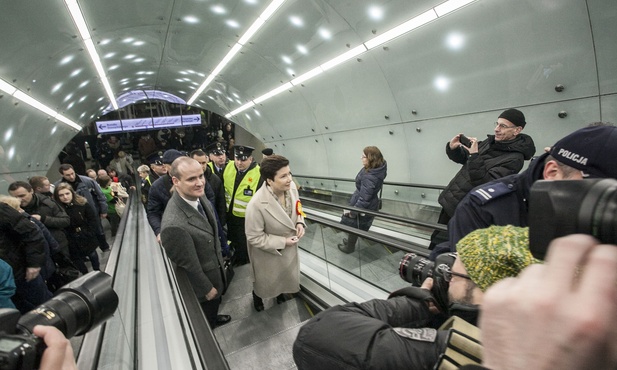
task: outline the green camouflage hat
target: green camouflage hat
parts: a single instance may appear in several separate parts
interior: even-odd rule
[[[529,249],[529,241],[528,228],[509,226],[492,226],[488,228],[473,231],[458,242],[457,249],[458,255],[472,281],[483,291],[496,282],[508,277],[515,277],[526,267],[532,264],[541,262],[533,257]]]

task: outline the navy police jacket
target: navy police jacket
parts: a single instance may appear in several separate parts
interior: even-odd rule
[[[459,240],[474,230],[488,227],[492,225],[511,225],[523,227],[528,226],[528,200],[531,187],[535,181],[543,179],[544,162],[548,154],[544,154],[532,161],[528,169],[519,174],[508,176],[477,187],[471,190],[460,203],[448,225],[450,251],[456,251],[455,247]]]

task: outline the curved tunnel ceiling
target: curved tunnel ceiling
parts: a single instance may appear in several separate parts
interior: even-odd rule
[[[380,145],[393,168],[408,169],[391,174],[388,180],[444,184],[457,168],[443,158],[443,144],[457,132],[474,132],[476,137],[492,132],[491,124],[501,109],[522,106],[531,124],[524,130],[533,136],[539,149],[587,122],[603,119],[615,121],[617,84],[616,7],[612,0],[530,0],[513,2],[505,0],[447,1],[375,0],[284,0],[248,41],[240,39],[274,2],[267,0],[178,0],[172,1],[110,0],[77,2],[113,97],[137,89],[158,89],[231,119],[293,161],[294,171],[307,174],[353,176],[360,165],[356,154],[366,145]],[[87,49],[87,45],[63,1],[4,1],[0,21],[0,90],[1,155],[4,163],[0,173],[22,173],[26,176],[47,172],[60,149],[85,125],[100,116],[111,101]],[[398,28],[418,26],[413,19],[427,22],[388,42],[376,42]],[[49,107],[45,113],[30,107],[14,90]],[[216,67],[239,44],[241,48],[220,72]],[[328,63],[342,55],[353,57],[331,68]],[[202,93],[194,95],[214,70],[215,74]],[[280,87],[279,94],[263,101],[264,94]],[[457,4],[463,7],[448,14],[446,8]],[[77,127],[64,124],[62,118],[77,123]],[[561,111],[568,111],[567,119],[557,118]],[[304,82],[297,79],[320,72]],[[558,84],[566,87],[559,93],[554,89]],[[433,171],[444,166],[443,174]]]

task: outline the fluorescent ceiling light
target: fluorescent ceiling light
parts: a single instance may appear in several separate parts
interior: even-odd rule
[[[228,53],[221,61],[217,66],[212,72],[211,74],[216,76],[229,62],[240,50],[243,46],[237,43],[231,48],[231,49]]]
[[[1,79],[0,80],[0,89],[10,95],[13,95],[17,89],[15,87]]]
[[[255,99],[254,100],[255,104],[259,104],[264,101],[284,91],[292,88],[294,86],[289,82],[286,83]]]
[[[381,35],[374,38],[364,43],[368,49],[372,49],[384,43],[402,35],[431,21],[437,19],[437,15],[432,8],[424,13],[417,16],[402,24],[391,29],[387,31]]]
[[[273,0],[269,5],[259,17],[266,21],[270,18],[273,14],[286,0]]]
[[[54,110],[48,107],[42,103],[28,95],[17,89],[13,96],[18,99],[41,111],[46,114],[52,117],[56,116],[58,113]]]
[[[109,99],[113,107],[117,110],[118,106],[114,95],[99,57],[93,42],[86,23],[77,1],[78,0],[65,0],[65,3],[78,30],[100,78],[104,86]]]
[[[249,28],[240,39],[238,43],[242,45],[245,45],[248,41],[261,27],[265,22],[262,18],[257,18],[256,20]]]
[[[90,39],[91,37],[89,31],[82,14],[79,6],[76,0],[65,0],[65,2],[73,19],[80,34],[83,40]]]
[[[318,66],[312,70],[292,80],[291,83],[294,85],[299,85],[306,81],[307,80],[316,76],[322,73],[323,69],[322,68]]]
[[[441,17],[468,4],[475,1],[476,0],[450,0],[435,7],[434,9],[438,16],[439,17]]]
[[[239,40],[232,48],[232,50],[228,53],[191,97],[187,100],[187,104],[192,104],[203,92],[206,88],[237,53],[241,48],[244,45],[249,42],[250,38],[255,34],[286,0],[273,0],[264,11],[247,30]]]
[[[229,113],[229,115],[233,116],[234,115],[245,110],[250,108],[254,106],[256,104],[252,101],[251,101],[246,104]]]
[[[476,0],[449,0],[436,7],[432,8],[421,14],[387,31],[383,34],[372,39],[326,62],[304,74],[254,100],[255,103],[258,104],[273,96],[278,94],[291,86],[296,86],[315,76],[344,62],[395,38],[407,33],[444,15],[460,8]],[[241,112],[245,109],[246,105],[238,108],[226,116],[228,118]],[[260,17],[265,18],[265,14],[270,8],[274,6],[274,1]]]
[[[362,44],[344,53],[321,65],[321,68],[325,71],[334,67],[350,59],[367,51],[366,45]]]
[[[21,91],[15,88],[11,85],[7,83],[0,79],[0,88],[8,93],[10,90],[14,90],[12,96],[40,111],[49,116],[62,122],[79,131],[83,128],[76,123],[63,116],[51,108]],[[9,86],[4,86],[2,83],[3,83]],[[5,87],[7,88],[5,91]]]

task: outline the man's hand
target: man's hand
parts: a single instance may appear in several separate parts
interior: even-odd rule
[[[429,277],[429,278],[425,279],[425,280],[420,287],[422,289],[426,289],[424,290],[432,291],[431,290],[433,286],[433,279]],[[430,312],[434,314],[436,314],[440,313],[440,311],[434,303],[429,301],[426,301],[427,304]]]
[[[161,239],[160,232],[156,237],[157,242],[160,246],[161,244]]]
[[[41,269],[40,267],[30,267],[26,268],[26,273],[25,277],[26,281],[30,281],[35,279],[39,274]]]
[[[31,218],[32,217],[40,221],[41,220],[41,216],[38,214],[31,214]]]
[[[299,239],[297,236],[293,236],[286,238],[285,246],[288,247],[295,246],[297,243]]]
[[[36,325],[33,329],[33,334],[42,339],[47,347],[44,351],[41,360],[39,370],[77,370],[71,345],[68,339],[56,328],[52,326]]]
[[[480,324],[484,346],[484,365],[491,369],[613,369],[617,367],[617,272],[617,245],[601,245],[589,235],[571,235],[552,241],[545,264],[536,264],[528,267],[516,278],[504,279],[488,289],[484,297]]]
[[[217,296],[218,292],[218,291],[214,286],[208,294],[206,294],[206,298],[208,301],[212,300]]]
[[[107,213],[103,213],[105,214],[100,214],[100,218],[103,219],[107,218]]]

